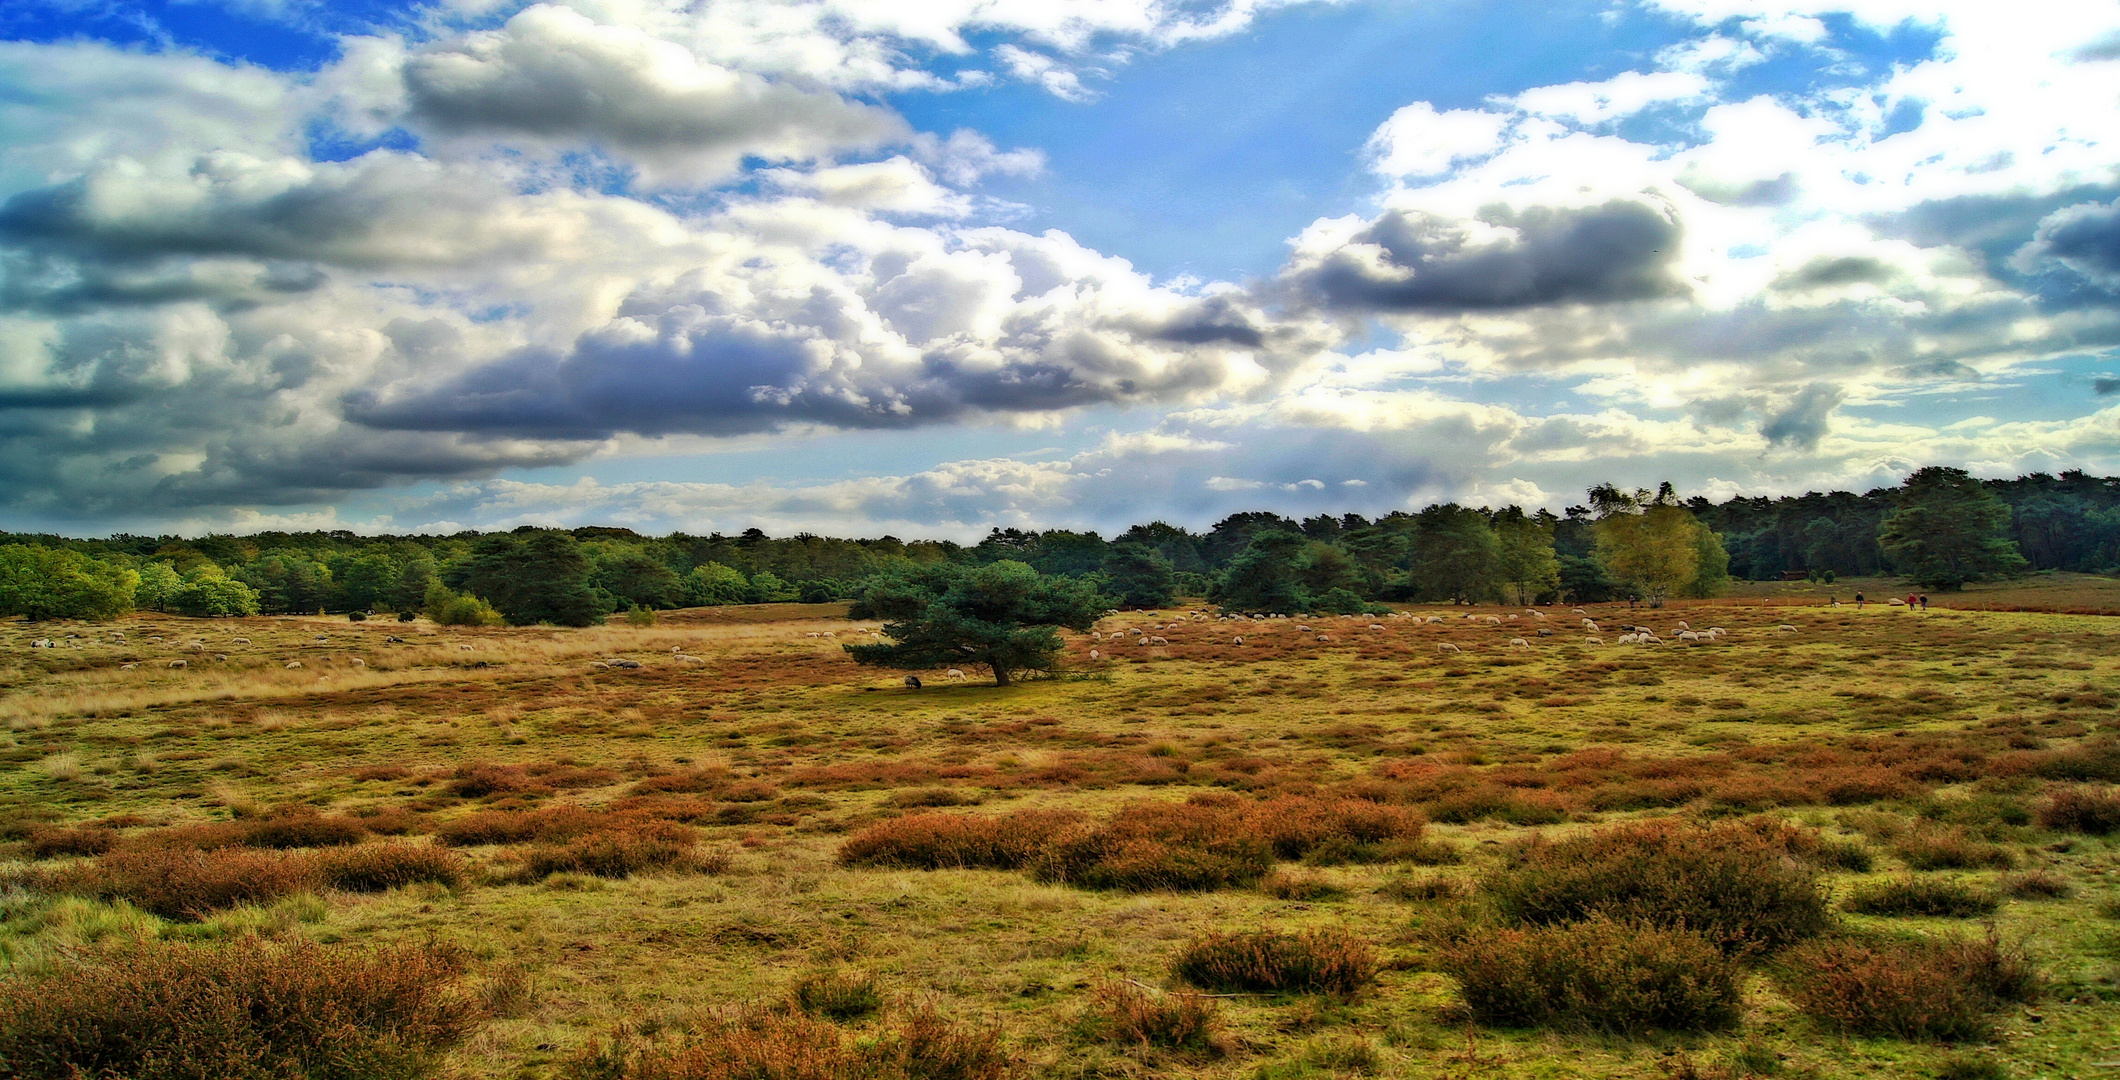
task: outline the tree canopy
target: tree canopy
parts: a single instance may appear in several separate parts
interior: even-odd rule
[[[1958,590],[1969,582],[2022,573],[2027,564],[2008,534],[2011,515],[2009,508],[1962,469],[1929,466],[1914,473],[1902,487],[1891,513],[1883,519],[1877,542],[1903,574],[1925,589]]]
[[[883,619],[886,643],[843,646],[856,662],[902,669],[979,665],[990,669],[998,686],[1008,686],[1015,672],[1050,670],[1063,645],[1058,628],[1085,632],[1112,604],[1090,581],[1041,574],[1027,563],[1006,560],[975,566],[940,564],[882,574],[870,580],[853,603],[849,617]]]

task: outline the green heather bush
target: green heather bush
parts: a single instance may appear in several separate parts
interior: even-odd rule
[[[1513,1027],[1553,1027],[1623,1033],[1653,1030],[1708,1030],[1732,1027],[1739,1021],[1742,992],[1742,968],[1707,937],[1687,930],[1594,917],[1586,921],[1550,926],[1475,929],[1440,950],[1441,969],[1458,979],[1465,1003],[1482,1023]]]
[[[2017,865],[2016,856],[2004,847],[1976,839],[1960,829],[1922,830],[1907,834],[1894,844],[1894,851],[1912,870],[2009,869]]]
[[[1842,903],[1845,910],[1866,915],[1968,918],[1992,914],[1999,906],[1999,899],[1990,893],[1953,880],[1907,876],[1856,890]]]
[[[144,942],[64,956],[49,974],[0,978],[0,1075],[32,1080],[120,1077],[133,1080],[406,1080],[431,1074],[440,1052],[464,1040],[485,1017],[479,1001],[461,987],[467,960],[459,950],[427,945],[404,945],[373,951],[242,937],[220,945]]]
[[[1379,965],[1370,944],[1342,930],[1326,929],[1290,934],[1268,931],[1245,933],[1210,933],[1186,943],[1172,964],[1174,975],[1205,990],[1277,993],[1282,992],[1351,994],[1373,979]]]
[[[2037,810],[2038,825],[2048,829],[2102,836],[2120,832],[2120,790],[2086,787],[2061,788],[2054,790]]]
[[[1776,949],[1821,933],[1833,924],[1816,869],[1795,857],[1784,839],[1740,821],[1703,828],[1664,820],[1602,830],[1553,842],[1533,841],[1484,879],[1481,886],[1504,918],[1537,926],[1571,922],[1602,914],[1614,920],[1686,928],[1704,935],[1728,953]]]
[[[877,1031],[857,1034],[832,1022],[800,1012],[748,1009],[725,1013],[706,1029],[681,1038],[654,1043],[624,1031],[591,1047],[568,1064],[563,1074],[569,1080],[1005,1080],[1016,1072],[994,1029],[955,1024],[930,1009],[890,1018]]]
[[[1230,1051],[1233,1042],[1222,1026],[1214,1000],[1190,991],[1158,994],[1124,982],[1106,982],[1092,990],[1090,1007],[1077,1028],[1085,1037],[1140,1048],[1204,1056],[1219,1056]]]
[[[417,883],[432,882],[455,890],[469,881],[469,866],[461,855],[443,848],[411,843],[381,843],[338,849],[317,857],[318,875],[327,887],[353,892],[381,892]]]
[[[2023,952],[2003,946],[1992,931],[1984,941],[1865,941],[1845,938],[1821,940],[1793,951],[1784,958],[1780,977],[1786,992],[1799,1009],[1829,1029],[1862,1035],[1951,1042],[1984,1039],[1993,1031],[1992,1015],[2002,1003],[2032,1001],[2040,988],[2037,973]]]

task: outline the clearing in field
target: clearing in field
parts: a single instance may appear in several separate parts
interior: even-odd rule
[[[0,964],[0,1062],[25,1077],[135,1067],[148,1046],[175,1063],[157,1075],[554,1077],[2095,1076],[2120,1059],[2120,712],[2120,622],[2088,615],[1830,605],[1794,589],[1648,610],[1413,607],[1392,615],[1225,621],[1192,607],[1114,616],[1070,641],[1066,671],[1004,690],[927,671],[921,691],[843,654],[874,631],[829,605],[687,610],[649,627],[474,629],[311,617],[0,626]]]

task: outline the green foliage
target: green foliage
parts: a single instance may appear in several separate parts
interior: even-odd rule
[[[592,585],[630,608],[665,609],[684,606],[687,591],[683,579],[668,565],[641,548],[610,543],[600,544],[591,561],[593,566]]]
[[[1411,575],[1418,595],[1458,602],[1481,602],[1499,598],[1503,561],[1501,541],[1484,513],[1453,504],[1428,507],[1416,515]]]
[[[1909,476],[1895,499],[1895,508],[1881,523],[1877,541],[1901,573],[1925,589],[1958,590],[1966,583],[2021,573],[2028,565],[2008,533],[2010,508],[1962,469],[1929,466]]]
[[[178,614],[194,617],[246,616],[258,614],[260,609],[259,597],[255,590],[243,582],[228,578],[219,567],[211,563],[202,563],[184,574],[180,583],[170,594],[167,601],[169,610]]]
[[[741,572],[717,562],[708,562],[692,568],[683,579],[684,594],[690,604],[702,606],[732,605],[748,602],[750,585]]]
[[[851,609],[852,618],[881,618],[890,643],[843,646],[856,662],[909,670],[970,664],[988,666],[999,685],[1008,685],[1014,672],[1050,670],[1062,646],[1057,627],[1086,632],[1111,602],[1087,582],[1043,575],[1024,563],[1005,561],[972,568],[943,564],[878,576],[867,583]]]
[[[457,626],[500,626],[504,621],[502,615],[490,604],[479,597],[456,593],[437,581],[432,581],[423,600],[423,610],[427,617],[438,625]]]
[[[1558,593],[1561,587],[1561,565],[1555,550],[1553,538],[1556,522],[1549,514],[1526,516],[1519,508],[1511,506],[1496,515],[1494,525],[1498,546],[1497,576],[1512,592],[1515,603],[1526,605],[1536,603],[1543,597]]]
[[[590,563],[577,540],[563,533],[533,532],[520,542],[511,536],[490,536],[480,541],[452,584],[463,591],[486,599],[512,625],[547,623],[566,626],[595,626],[612,609],[609,599],[592,588]]]
[[[746,601],[752,603],[786,603],[799,602],[801,598],[800,590],[771,572],[761,571],[753,575],[746,591]]]
[[[152,561],[141,563],[137,568],[138,582],[135,588],[134,601],[136,607],[141,610],[168,611],[171,598],[183,582],[180,576],[167,562]]]
[[[1876,916],[1970,918],[1993,914],[1999,906],[1999,900],[1994,894],[1954,880],[1908,876],[1855,890],[1843,904],[1847,911]]]
[[[33,620],[60,618],[107,619],[133,609],[139,575],[134,571],[66,549],[12,544],[0,546],[0,615],[21,615]]]
[[[638,628],[646,628],[656,626],[658,617],[652,609],[636,604],[626,612],[625,620],[628,625]]]
[[[1113,544],[1102,563],[1105,587],[1117,600],[1119,606],[1131,608],[1153,608],[1169,605],[1176,592],[1175,574],[1171,563],[1157,548],[1138,543]]]
[[[1655,498],[1618,493],[1619,499],[1608,503],[1609,511],[1593,526],[1597,553],[1611,577],[1656,605],[1671,595],[1711,595],[1727,584],[1727,558],[1713,532],[1684,507],[1677,504],[1668,482]]]
[[[258,611],[275,614],[293,613],[314,614],[325,609],[334,594],[333,576],[329,567],[298,554],[274,553],[262,557],[238,568],[235,577],[256,591]]]
[[[1226,612],[1301,613],[1310,611],[1310,600],[1297,581],[1298,562],[1308,543],[1300,533],[1274,529],[1258,532],[1232,561],[1210,597]]]

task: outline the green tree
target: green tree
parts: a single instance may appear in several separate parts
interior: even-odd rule
[[[591,587],[591,567],[577,540],[564,533],[534,532],[521,542],[510,536],[489,537],[479,543],[461,572],[458,589],[486,599],[514,626],[542,623],[570,626],[594,626],[613,609],[607,598]]]
[[[888,643],[843,646],[856,662],[909,670],[976,663],[992,670],[997,686],[1010,686],[1014,672],[1050,670],[1062,646],[1058,628],[1087,631],[1111,604],[1089,581],[1040,574],[1026,563],[1005,560],[978,566],[940,564],[905,569],[876,576],[865,583],[850,612],[851,619],[882,618]]]
[[[32,620],[59,618],[107,619],[132,609],[139,577],[137,572],[66,549],[27,545],[0,545],[0,615],[22,615]]]
[[[476,596],[454,592],[438,581],[431,581],[423,601],[424,614],[437,625],[462,626],[500,626],[504,621],[503,616],[490,604]]]
[[[1561,584],[1560,563],[1553,543],[1554,523],[1550,515],[1526,516],[1519,507],[1511,506],[1496,515],[1493,523],[1498,545],[1497,576],[1514,591],[1517,604],[1534,604],[1541,596],[1558,592]]]
[[[798,588],[770,572],[761,571],[751,577],[747,592],[748,601],[752,603],[786,603],[799,602],[801,598]]]
[[[170,611],[192,617],[216,617],[256,615],[260,609],[258,593],[246,583],[229,577],[213,562],[201,562],[185,573],[179,585],[171,594],[168,601]]]
[[[181,577],[168,563],[157,561],[142,562],[137,569],[138,583],[135,589],[134,603],[137,608],[144,610],[167,611],[170,598],[181,584]]]
[[[673,608],[683,605],[684,587],[681,578],[666,565],[637,548],[611,545],[594,560],[593,584],[626,605],[650,608]]]
[[[364,612],[390,606],[402,569],[397,560],[385,551],[370,551],[347,561],[343,572],[334,574],[337,609],[354,612]]]
[[[1930,466],[1911,474],[1894,500],[1894,509],[1881,521],[1878,542],[1902,574],[1922,588],[1954,592],[1967,583],[2022,573],[2027,565],[2014,540],[2009,538],[2010,508],[1962,469]]]
[[[1169,605],[1175,593],[1175,576],[1171,562],[1156,548],[1143,543],[1119,543],[1111,547],[1102,564],[1107,590],[1115,596],[1120,607],[1154,608]]]
[[[684,578],[685,595],[691,604],[703,606],[741,604],[747,601],[749,585],[740,571],[718,562],[707,562],[693,568]]]
[[[1498,538],[1485,513],[1453,504],[1430,506],[1415,515],[1411,575],[1419,593],[1458,602],[1477,602],[1497,597],[1502,554]]]
[[[265,555],[238,569],[234,577],[255,590],[260,609],[269,613],[294,613],[313,614],[321,611],[332,597],[334,580],[328,567],[300,554],[283,552]]]
[[[1671,485],[1667,481],[1653,498],[1646,491],[1600,499],[1600,494],[1618,491],[1607,486],[1592,490],[1592,499],[1604,513],[1593,526],[1597,555],[1611,577],[1657,607],[1673,594],[1710,595],[1728,582],[1727,559],[1720,538],[1677,500]]]
[[[1299,532],[1277,528],[1268,528],[1252,534],[1247,544],[1231,561],[1210,597],[1226,612],[1303,613],[1310,611],[1310,599],[1298,582],[1296,575],[1302,555],[1309,541]]]

